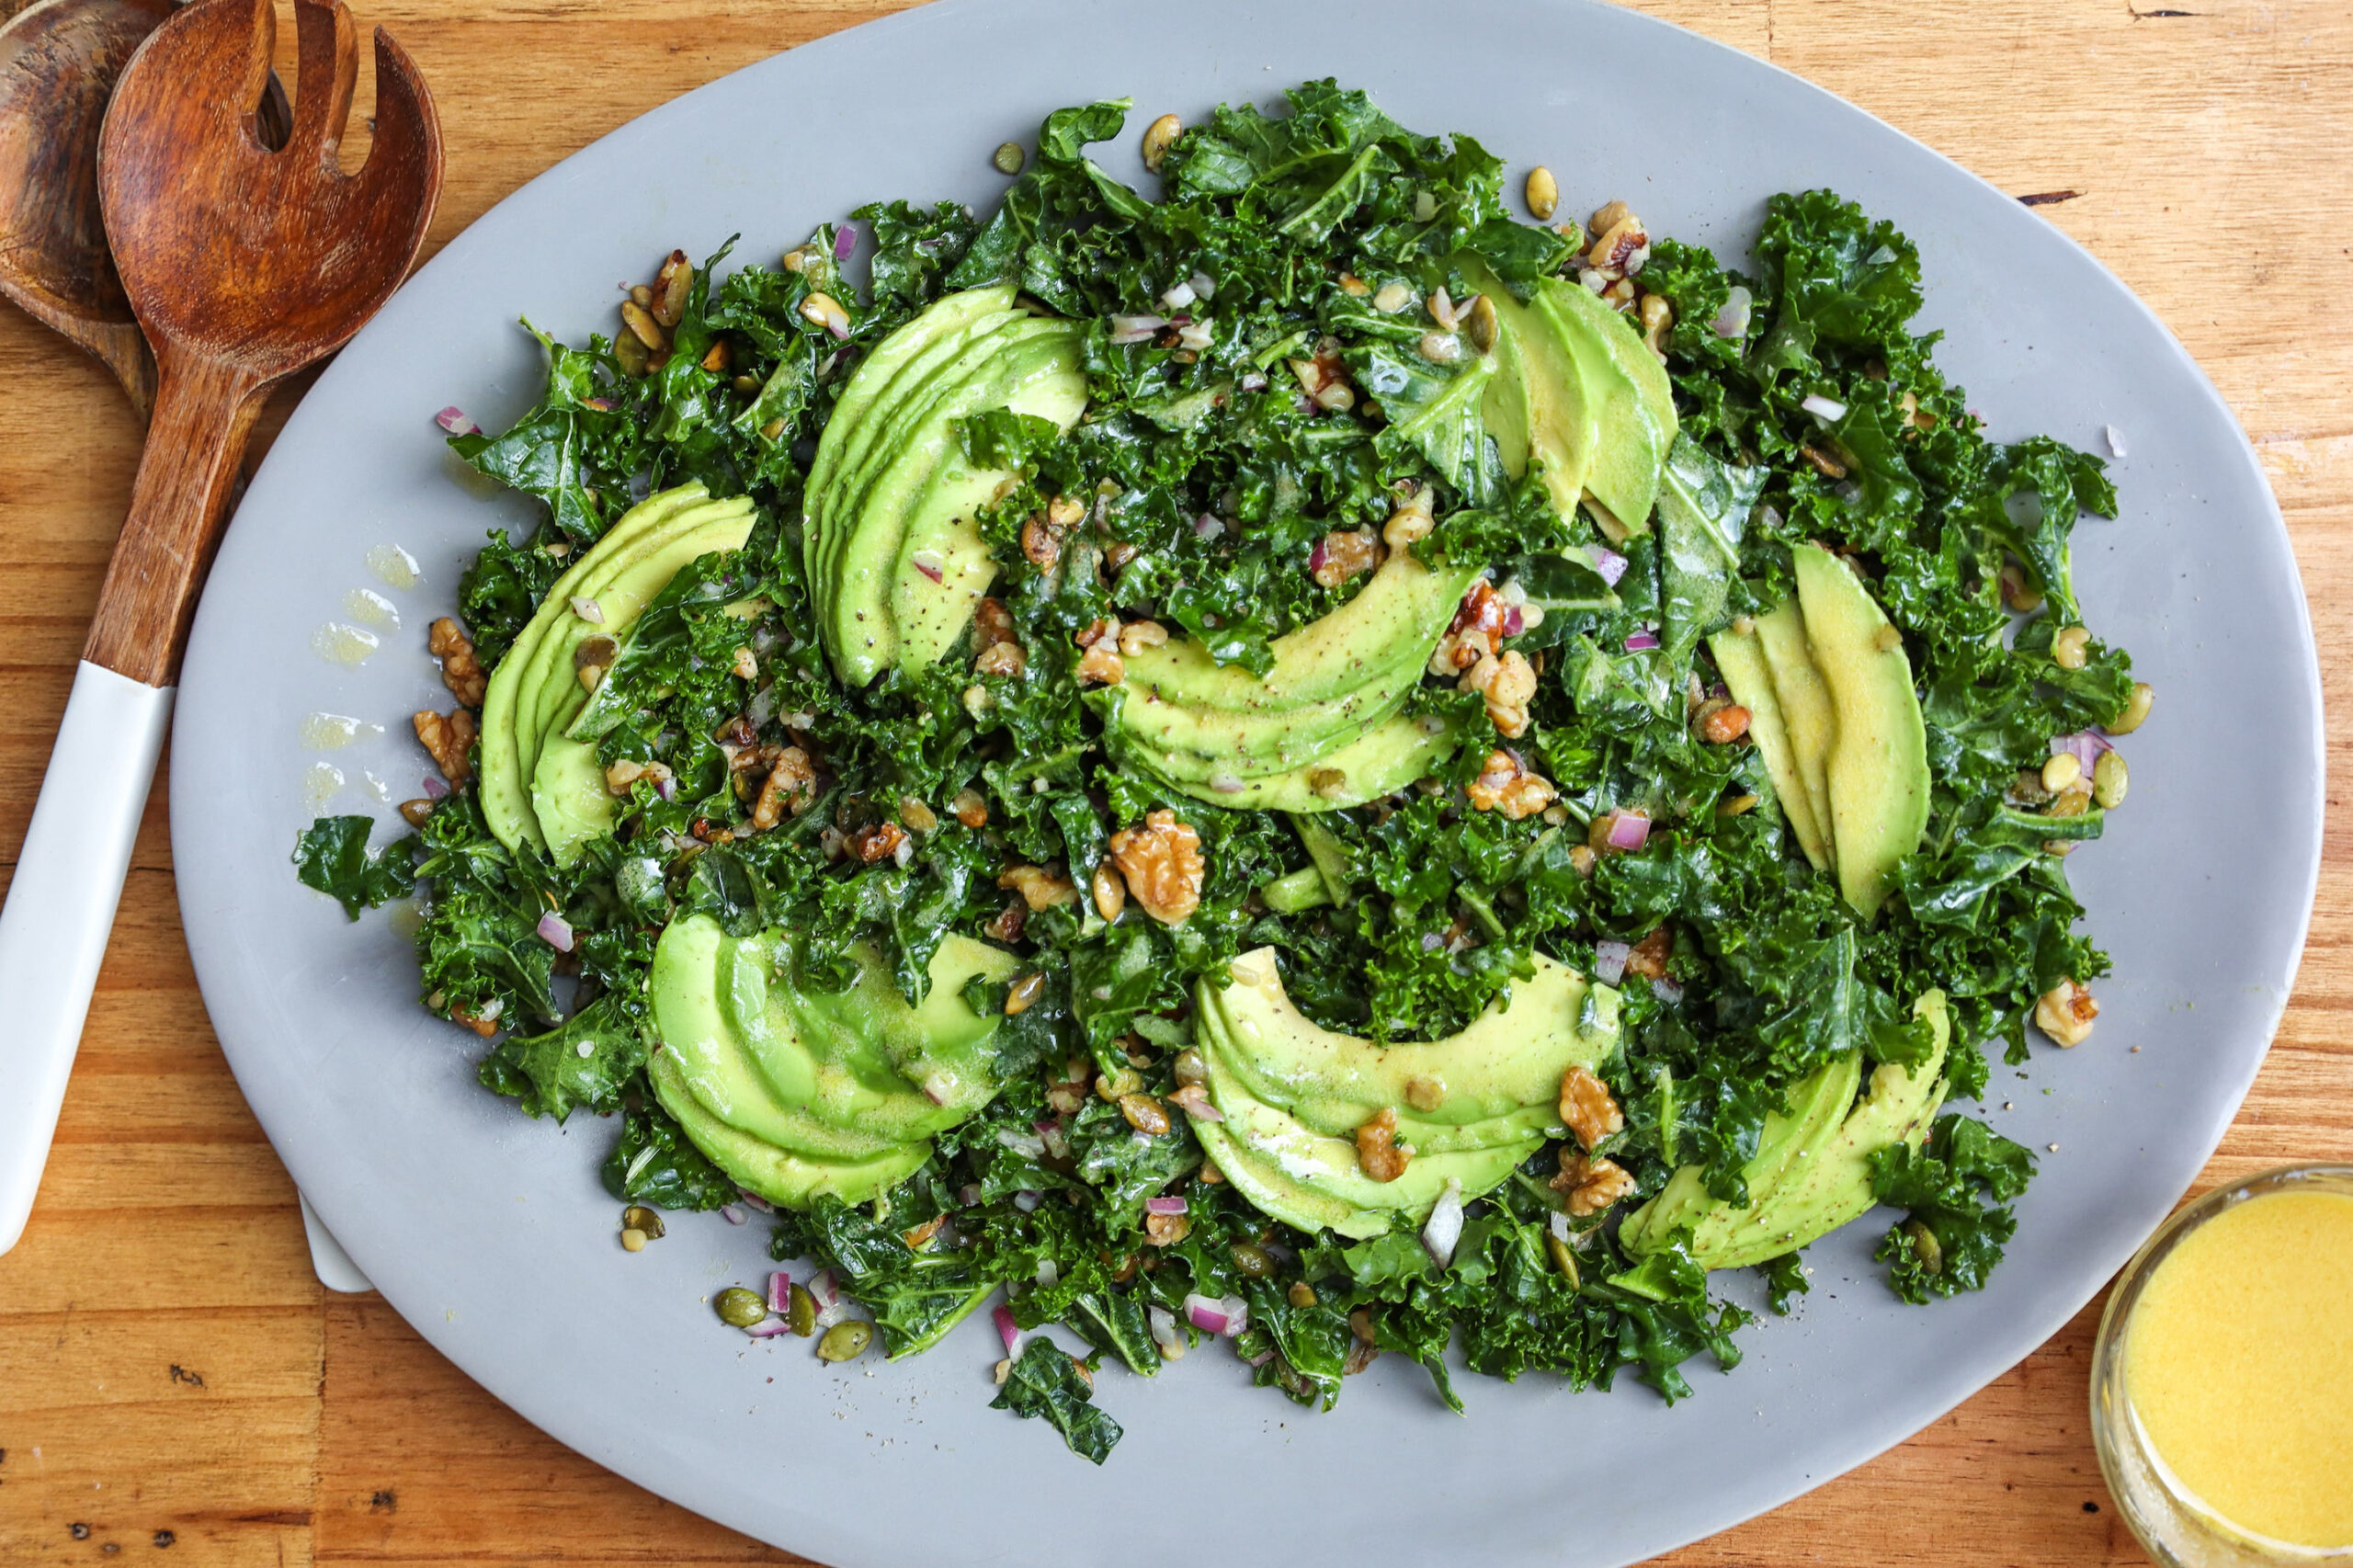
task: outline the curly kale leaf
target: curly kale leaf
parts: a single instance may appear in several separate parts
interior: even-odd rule
[[[888,1223],[829,1196],[820,1198],[800,1220],[812,1251],[828,1259],[847,1294],[872,1312],[888,1356],[892,1359],[928,1349],[981,1304],[998,1283],[972,1251],[938,1243],[936,1232],[919,1251],[905,1239],[926,1217],[914,1210],[894,1210]]]
[[[293,857],[299,880],[305,885],[335,897],[354,922],[364,909],[371,909],[412,891],[415,883],[414,859],[420,841],[413,835],[392,843],[378,855],[370,856],[366,846],[374,822],[365,814],[320,817],[300,835]]]
[[[1006,1382],[990,1408],[1009,1410],[1024,1418],[1043,1418],[1062,1434],[1069,1449],[1100,1466],[1124,1433],[1117,1420],[1092,1404],[1094,1390],[1090,1378],[1071,1357],[1043,1336],[1032,1338],[1011,1368]]]
[[[1924,1304],[1931,1294],[1947,1297],[1982,1288],[2017,1227],[2008,1203],[2025,1189],[2037,1165],[2032,1152],[1971,1119],[1949,1113],[1938,1119],[1929,1138],[1916,1150],[1900,1141],[1872,1154],[1872,1190],[1881,1202],[1910,1211],[1906,1220],[1889,1230],[1873,1256],[1891,1265],[1891,1285],[1908,1303]]]
[[[631,1017],[619,997],[608,995],[593,1002],[553,1028],[536,1035],[506,1034],[487,1053],[479,1068],[480,1081],[494,1092],[517,1098],[526,1114],[563,1121],[575,1108],[604,1115],[620,1108],[623,1091],[646,1062],[647,1047],[637,1020]]]
[[[688,1138],[683,1129],[640,1082],[634,1101],[624,1111],[620,1139],[601,1169],[606,1188],[618,1200],[673,1210],[710,1210],[738,1201],[738,1188]]]

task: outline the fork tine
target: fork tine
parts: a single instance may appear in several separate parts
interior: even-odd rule
[[[353,23],[341,0],[295,0],[299,63],[294,123],[288,145],[290,152],[300,148],[332,166],[346,127],[356,80],[357,51]]]
[[[376,27],[376,102],[369,154],[358,177],[368,187],[370,201],[406,198],[415,208],[415,232],[421,234],[430,220],[439,188],[442,154],[437,111],[430,94],[414,62],[388,31]]]

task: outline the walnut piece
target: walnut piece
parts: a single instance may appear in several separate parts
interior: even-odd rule
[[[973,639],[976,649],[985,649],[995,644],[1015,642],[1017,638],[1010,614],[1000,601],[993,597],[983,597],[976,605],[973,627]]]
[[[1631,947],[1625,964],[1625,975],[1646,980],[1665,979],[1673,939],[1669,927],[1661,925]]]
[[[871,865],[894,857],[902,846],[910,842],[908,833],[896,823],[883,822],[861,828],[848,835],[849,846],[862,863]]]
[[[428,631],[428,652],[440,661],[443,683],[462,705],[479,710],[484,699],[488,676],[477,660],[473,645],[452,618],[443,617],[433,621]]]
[[[1081,685],[1097,685],[1114,686],[1121,684],[1125,677],[1124,663],[1114,640],[1108,636],[1084,651],[1076,669],[1076,677]]]
[[[1031,913],[1063,904],[1077,902],[1080,895],[1077,886],[1066,877],[1059,876],[1040,867],[1022,865],[1006,869],[997,880],[998,887],[1017,892]]]
[[[1588,1153],[1605,1138],[1623,1130],[1624,1117],[1605,1083],[1583,1064],[1569,1067],[1562,1077],[1558,1108],[1560,1118]]]
[[[1500,811],[1510,820],[1521,820],[1544,810],[1555,799],[1556,791],[1552,782],[1528,771],[1510,753],[1496,749],[1488,753],[1480,774],[1466,787],[1466,794],[1475,810]]]
[[[1142,826],[1124,828],[1111,835],[1108,848],[1134,900],[1154,918],[1168,925],[1182,924],[1198,907],[1206,874],[1197,830],[1176,820],[1172,811],[1163,809],[1151,812]]]
[[[473,713],[462,706],[445,716],[426,710],[413,715],[413,726],[417,739],[432,756],[442,774],[453,786],[464,783],[470,774],[469,752],[477,735],[478,726]]]
[[[778,752],[755,801],[751,822],[754,832],[774,828],[788,812],[796,817],[809,809],[816,800],[814,763],[806,751],[797,746],[786,746]]]
[[[2072,979],[2066,979],[2039,998],[2034,1013],[2035,1023],[2057,1044],[2069,1049],[2082,1042],[2092,1031],[2099,1008],[2090,991]]]
[[[1370,530],[1335,530],[1325,535],[1316,551],[1311,575],[1323,587],[1336,588],[1374,567],[1378,551],[1376,538]]]
[[[1517,738],[1525,733],[1529,724],[1529,704],[1537,690],[1537,673],[1526,657],[1514,650],[1498,655],[1486,653],[1463,673],[1458,684],[1458,689],[1480,693],[1489,717],[1505,738]]]
[[[1144,1218],[1147,1241],[1150,1245],[1164,1247],[1178,1244],[1189,1234],[1190,1223],[1188,1215],[1147,1213]]]
[[[1394,1142],[1398,1122],[1394,1108],[1385,1108],[1375,1117],[1358,1128],[1355,1134],[1359,1165],[1367,1177],[1377,1182],[1389,1183],[1402,1176],[1411,1160],[1411,1151],[1398,1146]]]
[[[950,811],[960,824],[969,829],[976,830],[985,825],[988,820],[988,812],[984,798],[976,790],[967,787],[961,790],[950,802]]]
[[[1608,1159],[1593,1157],[1564,1146],[1558,1153],[1561,1172],[1547,1184],[1566,1197],[1569,1213],[1577,1219],[1598,1214],[1632,1191],[1636,1183],[1632,1175]]]

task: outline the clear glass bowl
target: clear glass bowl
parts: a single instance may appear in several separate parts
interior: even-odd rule
[[[2166,1221],[2121,1272],[2103,1314],[2095,1348],[2090,1397],[2091,1427],[2101,1468],[2119,1509],[2144,1548],[2162,1568],[2269,1568],[2282,1564],[2353,1564],[2353,1543],[2335,1548],[2314,1548],[2272,1540],[2234,1526],[2207,1507],[2172,1475],[2147,1438],[2127,1395],[2124,1367],[2129,1328],[2143,1289],[2170,1251],[2197,1228],[2234,1206],[2281,1191],[2330,1191],[2353,1196],[2353,1165],[2309,1165],[2275,1168],[2210,1192]]]

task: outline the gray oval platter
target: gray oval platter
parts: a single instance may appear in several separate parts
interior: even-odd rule
[[[244,1092],[301,1187],[389,1301],[440,1350],[532,1422],[588,1456],[698,1512],[842,1568],[875,1564],[1283,1562],[1621,1564],[1731,1525],[1833,1477],[1917,1430],[2022,1358],[2087,1301],[2190,1183],[2248,1087],[2286,1002],[2313,903],[2323,803],[2320,687],[2307,613],[2280,517],[2233,415],[2174,339],[2119,281],[2039,217],[1915,142],[1790,75],[1661,23],[1577,0],[1459,0],[1439,19],[1414,0],[945,0],[775,57],[663,107],[533,180],[446,247],[320,378],[254,482],[213,570],[187,664],[174,751],[174,848],[187,932],[210,1015]],[[1470,1380],[1468,1420],[1445,1413],[1418,1367],[1382,1360],[1323,1416],[1252,1388],[1232,1357],[1200,1352],[1150,1381],[1109,1370],[1097,1396],[1129,1435],[1101,1471],[1065,1454],[1051,1429],[986,1409],[997,1345],[984,1315],[913,1362],[824,1367],[793,1338],[755,1343],[715,1324],[705,1298],[763,1271],[765,1227],[687,1216],[642,1256],[623,1255],[597,1173],[612,1125],[532,1123],[475,1085],[476,1038],[424,1015],[400,922],[381,913],[356,926],[290,875],[293,838],[319,810],[391,812],[426,767],[405,718],[446,700],[422,642],[486,528],[529,524],[525,505],[462,483],[431,416],[454,403],[495,429],[531,403],[541,360],[517,313],[565,338],[611,329],[616,290],[673,247],[767,258],[867,199],[996,200],[989,152],[1061,105],[1129,95],[1139,108],[1105,164],[1133,182],[1141,126],[1329,74],[1361,87],[1415,129],[1471,133],[1512,163],[1552,166],[1574,212],[1623,196],[1660,232],[1743,256],[1768,193],[1829,185],[1919,243],[1942,359],[2002,438],[2040,430],[2104,454],[2104,426],[2128,433],[2120,519],[2077,531],[2077,570],[2094,630],[2130,646],[2161,700],[2131,750],[2132,800],[2070,869],[2117,965],[2092,1042],[1995,1073],[1994,1123],[2046,1153],[2006,1261],[1987,1290],[1924,1310],[1898,1305],[1869,1261],[1869,1221],[1813,1249],[1814,1292],[1793,1317],[1746,1331],[1747,1361],[1728,1379],[1695,1363],[1696,1397],[1671,1411],[1630,1379],[1608,1395]],[[391,599],[406,624],[356,668],[317,657],[310,641],[359,587]],[[307,752],[298,725],[318,710],[386,725],[337,753]],[[396,592],[369,576],[367,552],[387,543],[415,554],[424,581]],[[305,775],[323,763],[348,777],[322,807]]]

